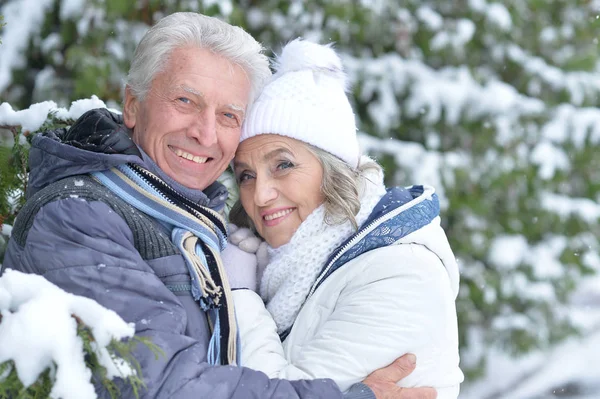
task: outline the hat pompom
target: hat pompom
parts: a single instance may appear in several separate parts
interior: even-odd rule
[[[348,87],[348,83],[346,75],[343,69],[341,60],[333,48],[331,43],[326,45],[321,45],[298,38],[290,42],[283,48],[282,52],[276,59],[274,63],[274,68],[275,72],[274,77],[290,72],[306,70],[311,70],[316,73],[328,76],[337,80],[346,91]]]
[[[240,142],[261,134],[277,134],[307,143],[330,153],[347,163],[352,169],[357,167],[360,154],[360,150],[357,138],[355,116],[347,95],[347,81],[340,58],[331,45],[321,45],[307,41],[296,39],[285,46],[274,64],[275,73],[263,89],[260,95],[250,108],[242,127]]]

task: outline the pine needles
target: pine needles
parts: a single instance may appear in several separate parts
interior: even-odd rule
[[[125,365],[135,371],[130,376],[123,375],[115,377],[125,381],[125,385],[135,398],[139,398],[141,390],[146,388],[143,380],[141,367],[134,355],[135,348],[140,344],[144,345],[154,354],[157,361],[160,356],[164,356],[164,352],[157,346],[151,342],[149,338],[135,336],[127,341],[120,341],[112,340],[106,349],[107,349],[113,362],[118,369]],[[12,360],[0,364],[0,399],[45,399],[50,397],[56,371],[56,365],[45,370],[32,385],[25,387],[19,378]],[[101,363],[99,358],[100,354],[91,330],[87,325],[83,324],[79,318],[73,316],[77,322],[77,334],[82,340],[86,366],[92,373],[91,381],[95,387],[105,389],[112,399],[120,398],[122,393],[115,379],[111,378],[108,371]]]

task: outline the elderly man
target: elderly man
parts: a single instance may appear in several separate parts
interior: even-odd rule
[[[414,369],[414,359],[406,355],[387,368],[377,371],[343,395],[331,380],[296,381],[270,380],[262,373],[236,366],[244,363],[238,357],[236,325],[230,289],[219,252],[226,246],[226,225],[220,213],[228,192],[216,180],[234,157],[246,108],[271,73],[259,43],[241,29],[195,13],[177,13],[164,18],[148,31],[136,49],[127,81],[122,118],[105,110],[92,110],[81,117],[71,128],[48,131],[34,138],[29,160],[31,169],[28,201],[17,218],[3,267],[41,275],[67,291],[93,299],[136,325],[136,334],[147,336],[166,353],[158,359],[144,347],[136,353],[148,388],[141,393],[143,398],[245,398],[249,397],[314,398],[435,398],[434,389],[399,389],[394,383]],[[123,383],[121,388],[125,398],[133,395]]]

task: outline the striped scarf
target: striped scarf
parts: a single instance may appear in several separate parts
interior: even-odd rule
[[[194,203],[177,192],[157,176],[137,165],[131,164],[123,164],[105,171],[92,173],[93,177],[119,197],[142,212],[156,219],[171,231],[171,240],[180,250],[187,264],[191,278],[192,295],[206,313],[212,330],[207,356],[209,364],[220,365],[228,364],[235,365],[239,363],[238,334],[230,287],[223,266],[220,255],[227,242],[226,222],[220,214],[208,208]]]

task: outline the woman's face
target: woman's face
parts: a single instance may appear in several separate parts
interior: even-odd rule
[[[234,161],[236,179],[239,185],[241,204],[254,223],[258,232],[272,248],[276,248],[289,242],[292,236],[301,224],[324,200],[321,189],[323,171],[320,163],[304,143],[287,137],[271,134],[266,134],[253,137],[242,142],[237,150]]]

